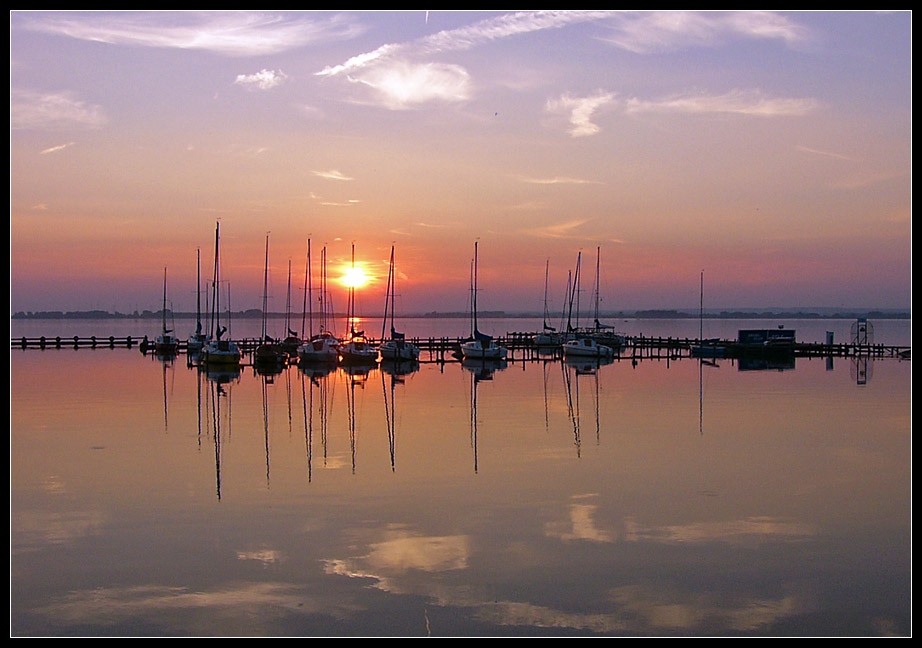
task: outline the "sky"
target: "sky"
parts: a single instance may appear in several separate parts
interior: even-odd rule
[[[383,310],[391,247],[395,252],[397,306],[402,313],[468,310],[475,243],[479,309],[541,312],[546,298],[557,313],[579,262],[581,300],[598,293],[602,310],[697,309],[702,292],[708,308],[911,308],[911,12],[360,11],[280,12],[10,12],[10,312],[99,309],[122,312],[160,309],[165,271],[171,308],[194,312],[199,262],[203,281],[213,275],[215,228],[221,224],[221,271],[235,310],[262,307],[268,241],[268,309],[301,308],[309,242],[314,286],[324,248],[334,303],[345,304],[346,289],[338,279],[355,262],[371,279],[355,291],[359,311]]]

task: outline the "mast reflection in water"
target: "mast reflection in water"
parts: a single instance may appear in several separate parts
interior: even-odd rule
[[[154,363],[131,350],[12,352],[11,356],[11,635],[310,635],[314,636],[685,635],[885,635],[911,632],[911,364],[895,360],[877,361],[857,379],[849,361],[799,360],[793,368],[742,371],[730,360],[616,361],[572,366],[553,359],[488,365],[421,363],[344,369],[289,366],[268,377],[246,368],[230,373],[205,373],[182,362]]]

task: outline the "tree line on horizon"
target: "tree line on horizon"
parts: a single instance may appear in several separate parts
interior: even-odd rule
[[[870,310],[855,309],[840,311],[819,312],[800,309],[784,310],[713,310],[702,314],[705,319],[768,319],[773,318],[796,319],[852,319],[862,317],[877,319],[911,319],[911,312],[899,309],[885,310],[878,309]],[[81,311],[18,311],[10,317],[15,320],[24,319],[162,319],[163,310],[147,310],[124,313],[101,310]],[[684,319],[701,317],[701,312],[667,309],[646,309],[641,310],[600,313],[600,318],[607,319],[633,318],[638,319]],[[534,312],[485,311],[478,313],[478,317],[490,319],[505,318],[541,318],[542,314]],[[470,316],[468,312],[447,311],[443,312],[434,311],[420,314],[403,314],[404,318],[462,318]],[[262,318],[263,312],[259,309],[249,309],[230,313],[231,317],[242,319]],[[198,316],[193,312],[168,311],[169,318],[194,319]],[[286,318],[288,314],[268,312],[266,316],[272,318]],[[361,317],[378,317],[380,314],[365,314]],[[341,313],[333,317],[345,317]]]

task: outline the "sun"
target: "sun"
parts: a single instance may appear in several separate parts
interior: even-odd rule
[[[347,268],[340,280],[347,288],[360,288],[365,285],[370,281],[370,278],[361,267],[356,266]]]

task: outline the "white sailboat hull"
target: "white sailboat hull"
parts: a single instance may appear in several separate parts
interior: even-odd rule
[[[380,356],[384,360],[394,360],[398,361],[415,360],[419,358],[419,348],[412,344],[402,341],[392,340],[388,340],[381,345],[379,349]]]
[[[505,359],[508,351],[503,347],[490,343],[486,345],[478,340],[472,340],[462,344],[461,351],[464,358],[479,359]]]
[[[299,361],[306,363],[334,363],[338,361],[339,357],[337,342],[332,336],[326,335],[316,336],[311,340],[299,347],[298,352]]]
[[[374,347],[363,341],[351,340],[338,349],[341,361],[345,364],[372,364],[377,362],[378,352]]]

